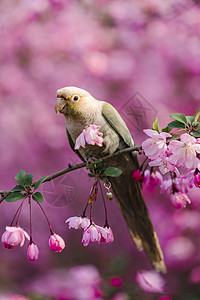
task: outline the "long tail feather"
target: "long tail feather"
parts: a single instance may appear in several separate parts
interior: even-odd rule
[[[132,238],[138,250],[144,250],[148,257],[153,267],[156,271],[166,273],[166,268],[162,252],[157,235],[152,224],[144,199],[141,192],[140,184],[136,182],[131,177],[133,170],[138,168],[138,164],[137,155],[130,153],[112,157],[111,158],[108,163],[109,166],[113,166],[117,167],[121,169],[123,173],[118,177],[114,178],[113,176],[110,180],[112,187],[114,193],[120,209],[123,215]]]

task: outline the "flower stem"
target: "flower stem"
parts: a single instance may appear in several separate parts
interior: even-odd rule
[[[31,196],[29,196],[29,201],[30,215],[30,245],[32,242],[32,210],[31,207],[32,209],[31,204]]]
[[[100,188],[102,196],[104,206],[105,212],[105,222],[104,227],[108,226],[109,228],[108,221],[108,216],[107,211],[106,204],[103,192],[102,187],[100,182],[99,186],[100,184]]]
[[[39,202],[37,200],[37,202],[45,217],[49,227],[51,235],[55,234],[54,233],[54,232],[51,225],[49,220],[43,208]]]
[[[19,213],[16,223],[17,226],[19,226],[19,219],[21,212],[23,204],[26,198],[27,197],[25,197],[20,205],[17,210],[14,216],[10,225],[12,228],[12,226],[17,215]]]

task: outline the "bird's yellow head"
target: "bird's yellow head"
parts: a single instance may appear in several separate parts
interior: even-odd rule
[[[75,87],[65,87],[57,90],[57,99],[55,107],[55,110],[57,114],[61,113],[65,115],[65,117],[80,118],[83,111],[85,110],[89,103],[89,99],[93,98],[92,97],[88,92],[82,89]]]

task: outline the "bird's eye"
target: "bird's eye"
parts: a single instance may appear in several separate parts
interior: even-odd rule
[[[73,95],[71,99],[71,102],[78,102],[80,100],[80,96],[76,95]]]

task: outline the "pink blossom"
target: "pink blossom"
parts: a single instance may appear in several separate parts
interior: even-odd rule
[[[79,149],[82,145],[83,148],[85,148],[85,142],[91,145],[103,146],[103,136],[102,138],[103,133],[101,132],[99,132],[100,126],[92,125],[89,126],[89,127],[83,130],[81,134],[77,137],[75,145],[75,150]]]
[[[114,239],[113,233],[111,227],[105,227],[97,226],[97,228],[100,234],[99,238],[100,237],[101,238],[97,241],[100,243],[111,243],[115,240]]]
[[[143,271],[137,272],[136,279],[136,281],[142,290],[146,292],[153,292],[162,293],[164,289],[165,282],[161,275],[155,271],[151,270],[153,271],[141,270]]]
[[[160,172],[156,171],[155,169],[151,170],[147,169],[146,171],[145,169],[144,176],[144,184],[147,188],[151,190],[155,188],[154,187],[158,185],[158,184],[163,182],[163,177]]]
[[[82,242],[84,246],[89,246],[87,245],[91,242],[96,242],[100,240],[101,239],[101,235],[97,227],[97,226],[94,225],[96,224],[93,224],[86,229],[85,230],[83,234],[82,241]]]
[[[49,246],[51,250],[57,252],[61,252],[65,247],[65,242],[62,237],[57,234],[56,235],[55,233],[51,235],[49,239]]]
[[[177,176],[180,174],[178,170],[175,166],[174,163],[173,165],[169,159],[170,158],[166,156],[165,158],[161,158],[159,157],[156,159],[152,161],[150,161],[149,165],[150,167],[154,167],[158,166],[160,171],[163,175],[169,172],[169,171],[174,172],[175,172]]]
[[[157,131],[149,129],[145,129],[147,130],[142,130],[151,138],[149,138],[142,143],[142,148],[145,152],[145,155],[149,157],[152,160],[166,157],[167,146],[166,141],[167,137],[168,138],[172,136],[168,133],[164,132],[158,133]]]
[[[112,286],[117,287],[121,287],[123,285],[123,281],[120,277],[114,276],[116,277],[111,277],[109,281],[109,284]]]
[[[131,176],[131,178],[135,180],[137,182],[143,182],[144,179],[143,172],[142,172],[138,169],[136,170],[134,170]]]
[[[32,243],[29,244],[27,252],[28,259],[31,261],[34,261],[38,259],[39,257],[39,250],[36,244],[32,242]]]
[[[176,177],[172,179],[170,178],[168,178],[161,183],[161,192],[166,192],[166,191],[170,193],[177,192],[187,193],[188,192],[188,188],[192,188],[192,179],[190,174],[189,173],[188,177],[184,176]]]
[[[174,192],[176,193],[172,193],[170,197],[170,200],[174,207],[178,209],[185,208],[188,202],[190,204],[191,202],[187,195],[185,193],[179,192]]]
[[[30,238],[27,232],[25,231],[20,227],[14,227],[6,226],[6,231],[3,233],[2,238],[2,242],[3,242],[5,247],[10,249],[11,248],[20,244],[20,248],[21,247],[23,246],[25,241],[25,236],[29,241],[30,239]]]
[[[85,217],[81,217],[75,216],[76,217],[71,217],[66,220],[65,223],[69,223],[69,229],[73,228],[76,229],[85,229],[90,226],[90,221],[89,219]]]
[[[169,143],[169,150],[171,154],[169,158],[171,162],[172,163],[177,166],[183,166],[188,169],[194,169],[196,166],[198,162],[197,153],[200,153],[200,144],[197,143],[196,138],[186,133],[185,133],[180,136],[180,141],[174,140]]]

